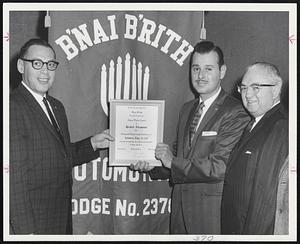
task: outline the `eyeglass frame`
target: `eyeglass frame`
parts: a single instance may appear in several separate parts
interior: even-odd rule
[[[249,86],[239,85],[238,86],[238,92],[241,94],[247,92],[247,91],[250,86],[255,94],[259,93],[260,89],[263,87],[272,87],[277,85],[275,84],[258,84],[254,83]],[[242,87],[246,88],[243,91]]]
[[[40,59],[31,59],[19,58],[24,61],[31,62],[32,66],[35,70],[41,70],[43,68],[44,64],[46,64],[47,70],[52,71],[56,70],[59,64],[59,62],[57,61],[51,60],[47,62],[45,62]],[[40,61],[42,64],[43,65],[39,68],[34,67],[34,64],[32,64],[36,61]],[[51,70],[50,68],[49,70],[48,64],[51,63],[51,62],[56,64],[56,65],[55,69]]]

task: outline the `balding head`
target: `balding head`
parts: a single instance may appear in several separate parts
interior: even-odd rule
[[[274,104],[280,101],[280,95],[282,84],[282,79],[278,70],[277,67],[272,64],[261,62],[252,64],[248,67],[243,77],[241,85],[241,92],[243,103],[246,108],[254,117],[258,117],[264,114],[271,109]]]

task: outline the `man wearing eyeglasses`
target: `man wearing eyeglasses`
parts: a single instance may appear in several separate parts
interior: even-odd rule
[[[72,209],[71,205],[72,189],[72,167],[93,160],[99,156],[98,148],[107,148],[112,138],[107,130],[76,143],[71,143],[68,127],[68,123],[64,107],[60,101],[48,95],[47,91],[51,88],[55,77],[55,71],[58,66],[53,48],[45,41],[40,39],[31,39],[21,48],[17,65],[18,70],[22,75],[22,83],[10,94],[10,159],[9,163],[10,195],[10,210],[9,214],[10,224],[10,234],[72,234]]]
[[[231,234],[268,235],[273,234],[276,208],[276,196],[279,173],[282,166],[288,154],[288,119],[286,113],[280,103],[280,94],[283,81],[278,70],[274,65],[268,63],[260,62],[248,67],[244,75],[239,89],[242,97],[243,104],[252,116],[252,120],[246,128],[239,142],[231,154],[226,171],[223,193],[221,214],[222,218],[222,234]]]
[[[170,223],[170,234],[221,234],[221,202],[224,176],[228,159],[231,151],[239,140],[246,125],[250,119],[248,115],[239,101],[226,93],[221,86],[226,73],[226,67],[222,50],[211,41],[202,41],[196,44],[190,58],[190,73],[192,85],[199,97],[184,104],[180,111],[175,146],[173,150],[166,143],[160,143],[156,146],[155,155],[162,163],[163,167],[154,167],[145,162],[139,162],[131,167],[136,170],[149,171],[152,179],[169,179],[173,187]]]

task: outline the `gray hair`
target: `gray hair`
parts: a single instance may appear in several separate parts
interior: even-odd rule
[[[266,71],[269,76],[270,80],[274,82],[275,84],[279,84],[279,85],[281,89],[283,81],[282,79],[278,68],[273,64],[265,62],[256,62],[247,67],[246,73],[249,69],[251,69],[256,67],[260,67]]]

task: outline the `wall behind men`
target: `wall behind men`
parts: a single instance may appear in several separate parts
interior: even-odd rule
[[[48,30],[44,26],[44,17],[47,12],[41,11],[11,11],[9,17],[9,38],[10,72],[10,89],[14,88],[19,84],[21,80],[21,76],[18,71],[16,65],[17,65],[17,61],[19,50],[24,43],[30,39],[38,37],[48,40]]]
[[[248,64],[258,61],[266,61],[275,64],[279,69],[284,80],[288,82],[288,74],[289,62],[288,53],[289,49],[288,32],[288,12],[265,12],[223,11],[206,11],[205,25],[207,32],[207,39],[213,41],[223,49],[227,68],[227,73],[223,83],[224,90],[231,91],[234,87],[235,83],[240,79]],[[17,55],[20,47],[30,38],[37,37],[48,39],[48,30],[44,26],[45,11],[11,11],[10,17],[10,88],[15,88],[20,81],[21,77],[16,68]],[[283,101],[286,105],[288,97],[286,88],[283,89]]]
[[[222,48],[225,58],[225,62],[227,66],[227,72],[223,84],[224,89],[228,91],[232,89],[234,85],[242,76],[247,66],[252,63],[259,61],[263,61],[272,63],[277,66],[286,85],[288,84],[289,62],[289,17],[288,12],[268,12],[264,11],[260,12],[228,11],[207,11],[205,17],[205,27],[207,31],[207,39],[213,41]],[[283,87],[282,100],[286,106],[288,101],[287,86]]]

